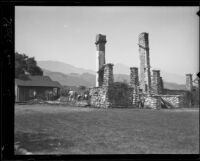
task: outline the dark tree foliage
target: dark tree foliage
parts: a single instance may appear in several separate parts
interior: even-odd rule
[[[32,58],[28,58],[26,62],[27,66],[27,72],[28,72],[32,75],[43,75],[43,72],[39,66],[37,66],[37,62],[35,61],[34,57],[30,57]]]
[[[43,75],[43,73],[42,69],[38,66],[37,67],[37,63],[34,57],[30,57],[30,59],[27,55],[23,54],[20,54],[16,52],[15,55],[15,77],[18,78],[24,78],[26,72],[30,74],[31,75]]]
[[[25,75],[26,65],[26,60],[28,57],[24,54],[15,53],[15,77],[20,77],[21,75]]]

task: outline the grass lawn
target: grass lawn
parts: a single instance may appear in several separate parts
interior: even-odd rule
[[[54,105],[15,105],[15,141],[23,148],[34,154],[114,154],[130,154],[159,153],[157,154],[168,153],[176,153],[180,154],[185,153],[199,153],[199,113],[198,109],[162,110],[136,109],[100,109],[77,107],[69,107]]]

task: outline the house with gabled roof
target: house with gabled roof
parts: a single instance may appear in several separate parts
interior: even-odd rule
[[[57,99],[60,95],[60,90],[61,86],[59,82],[51,80],[51,78],[47,76],[33,76],[27,75],[25,78],[21,79],[15,79],[15,101],[18,102],[24,102],[37,98],[45,100],[52,100]]]

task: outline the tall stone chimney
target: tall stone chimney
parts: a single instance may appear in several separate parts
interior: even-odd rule
[[[152,81],[152,92],[155,94],[162,94],[162,84],[160,74],[160,70],[152,70],[153,74]]]
[[[191,91],[192,91],[193,84],[192,81],[192,74],[186,74],[186,90]]]
[[[139,44],[138,42],[139,47],[140,63],[140,90],[141,88],[143,92],[149,94],[151,93],[151,79],[150,66],[149,49],[149,42],[148,33],[147,33],[144,32],[139,35]]]
[[[106,40],[106,36],[101,34],[97,34],[99,35],[96,35],[96,40],[95,45],[96,43],[96,50],[97,48],[96,53],[96,87],[102,86],[103,82],[103,74],[104,76],[103,71],[104,71],[103,67],[106,62],[105,61],[105,45],[107,41]]]
[[[103,82],[103,86],[107,86],[112,85],[114,81],[113,70],[113,64],[109,63],[110,64],[105,64],[104,67],[104,75],[103,79],[104,77]]]
[[[164,85],[162,77],[160,77],[161,89],[162,92],[164,89]]]
[[[139,69],[135,67],[131,67],[130,70],[130,85],[133,89],[133,95],[132,104],[134,105],[138,105],[139,97],[138,98],[139,88],[138,90],[139,85],[138,70]]]
[[[136,88],[139,86],[138,70],[138,68],[136,67],[130,67],[130,83],[131,87]]]

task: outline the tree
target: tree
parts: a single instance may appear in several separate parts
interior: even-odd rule
[[[24,54],[20,54],[16,52],[15,55],[15,77],[17,77],[17,78],[21,76],[21,75],[25,75],[26,65],[26,60],[28,57]]]
[[[34,58],[34,57],[29,58],[28,56],[24,54],[19,54],[17,51],[15,54],[15,77],[17,78],[21,78],[25,76],[25,72],[31,73],[29,74],[32,75],[43,75],[43,73],[42,69],[38,66],[37,67],[37,63]]]
[[[37,62],[35,61],[34,57],[30,57],[32,58],[28,58],[26,62],[27,68],[27,72],[28,72],[32,75],[43,75],[43,72],[40,67],[37,66]]]

